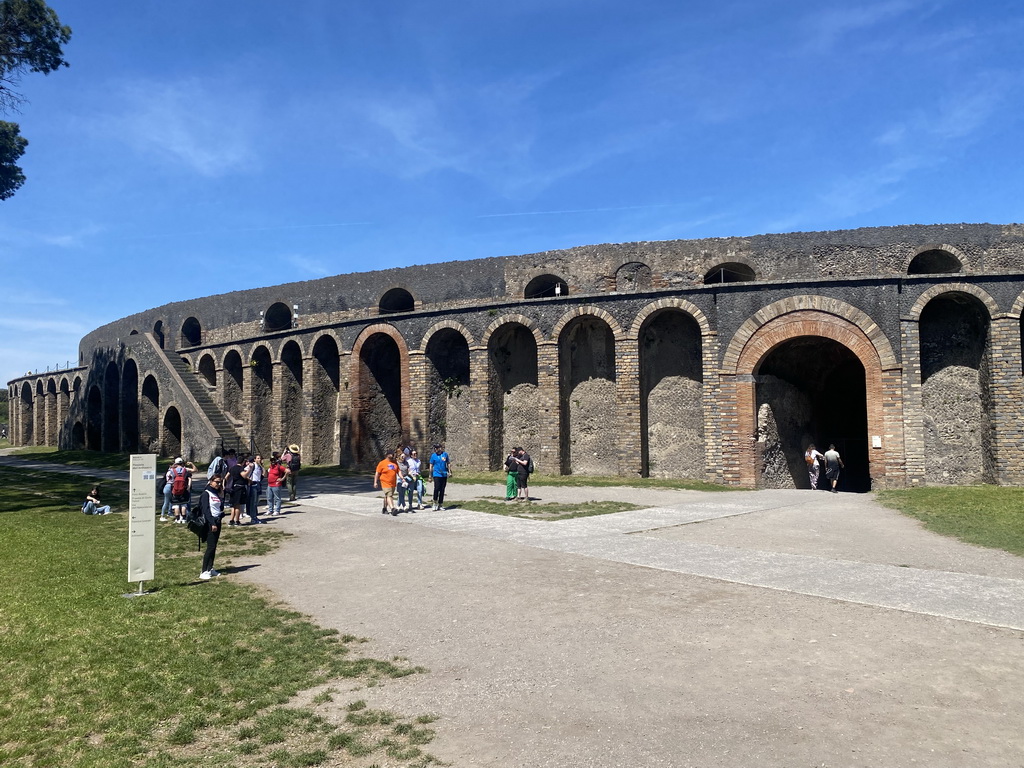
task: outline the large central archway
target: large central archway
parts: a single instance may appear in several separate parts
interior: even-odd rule
[[[761,455],[759,486],[769,488],[810,488],[804,455],[807,445],[813,442],[822,453],[833,442],[847,466],[842,475],[843,490],[869,491],[866,382],[864,366],[850,349],[831,339],[807,336],[794,338],[779,345],[763,359],[755,376],[758,448]]]

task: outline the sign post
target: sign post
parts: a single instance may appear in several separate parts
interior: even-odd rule
[[[130,597],[143,594],[143,581],[153,580],[155,573],[155,511],[156,455],[152,454],[130,455],[129,524],[128,561],[128,582],[139,582],[138,592],[124,595]]]

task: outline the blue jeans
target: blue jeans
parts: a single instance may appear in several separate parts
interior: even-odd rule
[[[267,508],[268,514],[279,514],[281,510],[283,501],[282,494],[286,489],[282,487],[268,486],[268,503]]]
[[[262,489],[261,485],[254,483],[249,488],[249,495],[247,503],[247,512],[251,520],[258,520],[258,504]]]
[[[166,483],[163,492],[163,505],[161,511],[161,517],[169,516],[171,509],[171,495],[172,483]]]

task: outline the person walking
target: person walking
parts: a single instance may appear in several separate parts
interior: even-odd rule
[[[824,455],[817,451],[814,443],[810,443],[805,453],[805,462],[807,467],[811,488],[812,490],[816,490],[820,472],[820,461],[824,459]]]
[[[412,482],[412,487],[407,493],[410,505],[411,506],[413,499],[413,493],[415,493],[416,499],[416,510],[422,509],[423,483],[421,475],[421,463],[418,457],[418,452],[414,449],[412,449],[408,460],[409,476]]]
[[[250,472],[247,462],[243,458],[236,462],[229,470],[226,484],[231,484],[228,494],[231,510],[228,525],[232,527],[241,525],[240,519],[242,510],[247,504],[248,494],[248,480]]]
[[[435,511],[443,509],[444,497],[447,483],[451,473],[451,464],[449,455],[444,450],[442,444],[436,442],[433,446],[433,452],[430,457],[430,468],[433,485],[433,510]]]
[[[208,580],[221,574],[213,568],[215,556],[223,519],[223,479],[220,475],[216,475],[209,480],[206,488],[203,492],[200,501],[200,509],[207,522],[207,529],[206,548],[203,558],[200,580]]]
[[[837,484],[840,474],[840,469],[846,468],[839,454],[836,450],[834,444],[830,444],[829,448],[824,454],[826,477],[831,483],[831,493],[837,493]]]
[[[289,501],[297,501],[297,478],[301,468],[301,458],[298,444],[291,444],[283,455],[282,459],[289,471],[286,476],[285,480],[289,495]]]
[[[285,478],[288,471],[281,461],[279,453],[275,451],[272,455],[268,472],[268,497],[267,514],[271,517],[281,516],[282,510],[283,494],[285,490]]]
[[[395,452],[388,452],[376,468],[374,480],[374,490],[380,489],[383,493],[382,514],[390,513],[396,517],[398,513],[394,505],[394,496],[399,470],[398,465],[395,461]]]

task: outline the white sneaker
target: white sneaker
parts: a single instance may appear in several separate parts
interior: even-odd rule
[[[170,518],[164,517],[166,516],[161,516],[159,519],[160,522],[165,522]]]
[[[210,575],[215,577],[221,575],[221,573],[215,569],[212,569],[209,571]]]
[[[199,578],[202,580],[209,580],[212,578],[213,574],[209,571],[205,571],[200,574]]]

